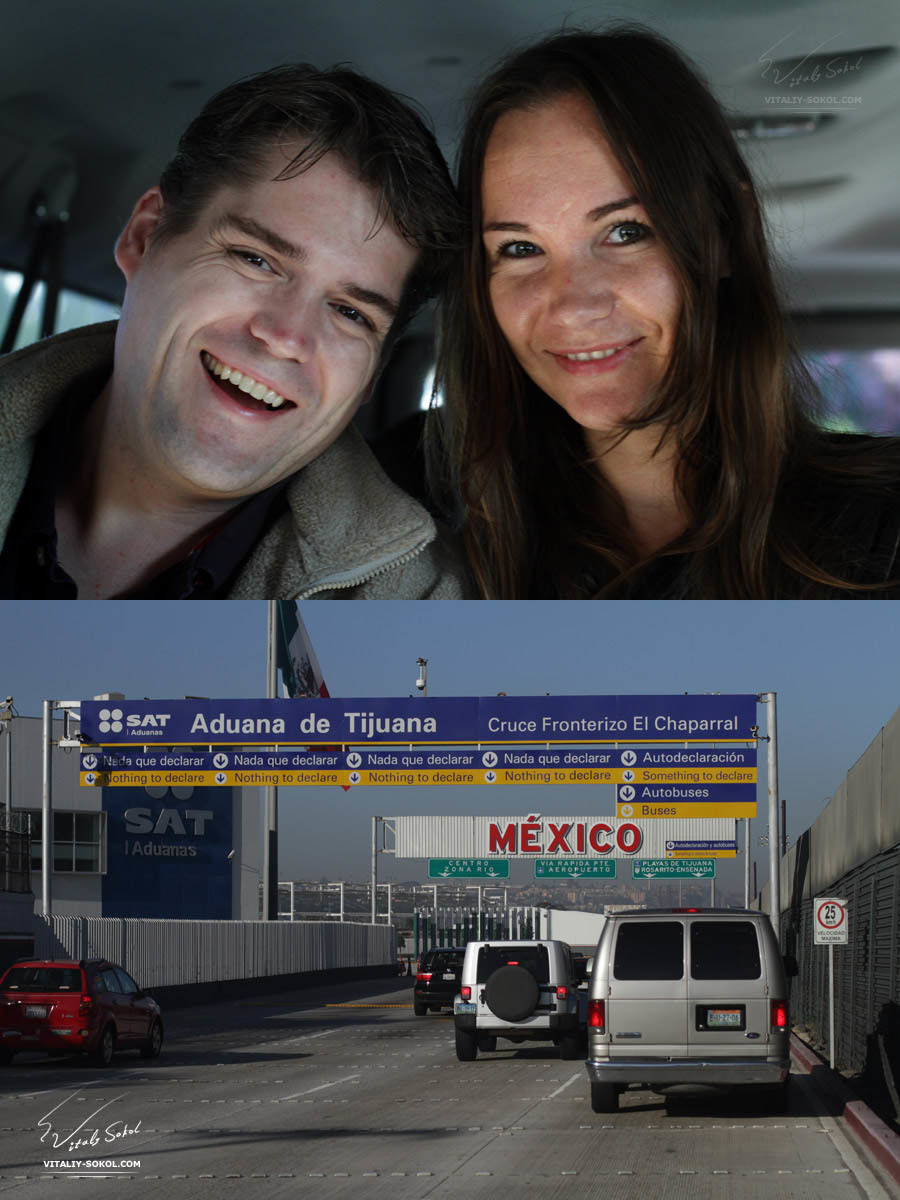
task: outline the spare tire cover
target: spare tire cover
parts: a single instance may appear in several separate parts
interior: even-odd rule
[[[509,965],[498,968],[488,979],[485,986],[485,1000],[490,1010],[498,1017],[506,1021],[515,1022],[522,1020],[531,1015],[537,1005],[540,993],[539,985],[532,973],[523,967],[515,965]]]

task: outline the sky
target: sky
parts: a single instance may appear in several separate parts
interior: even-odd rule
[[[790,841],[813,823],[848,771],[900,705],[900,605],[894,602],[710,601],[581,602],[365,602],[309,601],[300,608],[332,698],[415,696],[418,657],[426,658],[429,696],[674,694],[688,692],[759,693],[775,691],[778,697],[779,786],[785,800]],[[69,603],[7,601],[0,605],[0,698],[11,694],[18,714],[40,717],[42,699],[76,700],[115,690],[130,698],[177,699],[186,695],[246,699],[266,696],[266,601],[190,602],[109,601]],[[568,785],[560,787],[487,787],[367,788],[281,788],[279,794],[279,877],[366,881],[370,873],[371,815],[540,812],[615,815],[610,787]],[[749,837],[762,883],[768,876],[767,851],[758,844],[766,829],[765,743],[761,743],[759,809]],[[379,856],[379,880],[427,879],[427,863]],[[741,859],[717,864],[720,879],[743,879]],[[514,862],[512,880],[532,874]],[[765,706],[759,706],[760,728],[765,731]]]

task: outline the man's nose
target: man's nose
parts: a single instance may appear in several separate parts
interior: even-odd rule
[[[315,352],[318,340],[318,331],[315,307],[310,297],[295,289],[276,296],[268,296],[259,306],[250,321],[250,330],[253,336],[265,344],[269,352],[277,357],[291,359],[301,362],[308,361]]]

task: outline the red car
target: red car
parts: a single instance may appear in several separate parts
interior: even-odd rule
[[[160,1052],[164,1033],[160,1007],[121,967],[102,959],[77,962],[63,961],[20,960],[9,967],[0,979],[0,1062],[8,1063],[14,1054],[21,1051],[74,1052],[88,1053],[97,1065],[108,1066],[117,1049],[136,1048],[144,1058],[155,1058]]]

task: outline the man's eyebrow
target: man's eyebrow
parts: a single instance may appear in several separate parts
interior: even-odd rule
[[[601,219],[610,213],[630,206],[639,202],[637,197],[630,196],[615,200],[591,210],[587,215],[587,219],[594,221]],[[517,232],[525,233],[529,231],[530,226],[517,222],[490,222],[485,224],[483,228],[483,232],[494,231]]]
[[[247,235],[265,243],[277,252],[294,260],[299,260],[305,257],[305,251],[252,218],[233,213],[224,213],[216,228],[234,227]],[[377,307],[392,323],[399,311],[399,303],[394,301],[380,293],[350,282],[346,282],[339,285],[348,296],[359,303]]]
[[[399,304],[380,293],[363,287],[359,285],[347,282],[340,285],[341,289],[351,298],[362,304],[370,305],[377,308],[387,317],[389,321],[393,321],[399,312]]]
[[[217,231],[227,227],[232,227],[255,239],[266,243],[271,249],[284,256],[293,259],[303,259],[304,251],[279,234],[252,218],[229,212],[222,215],[216,226]]]

